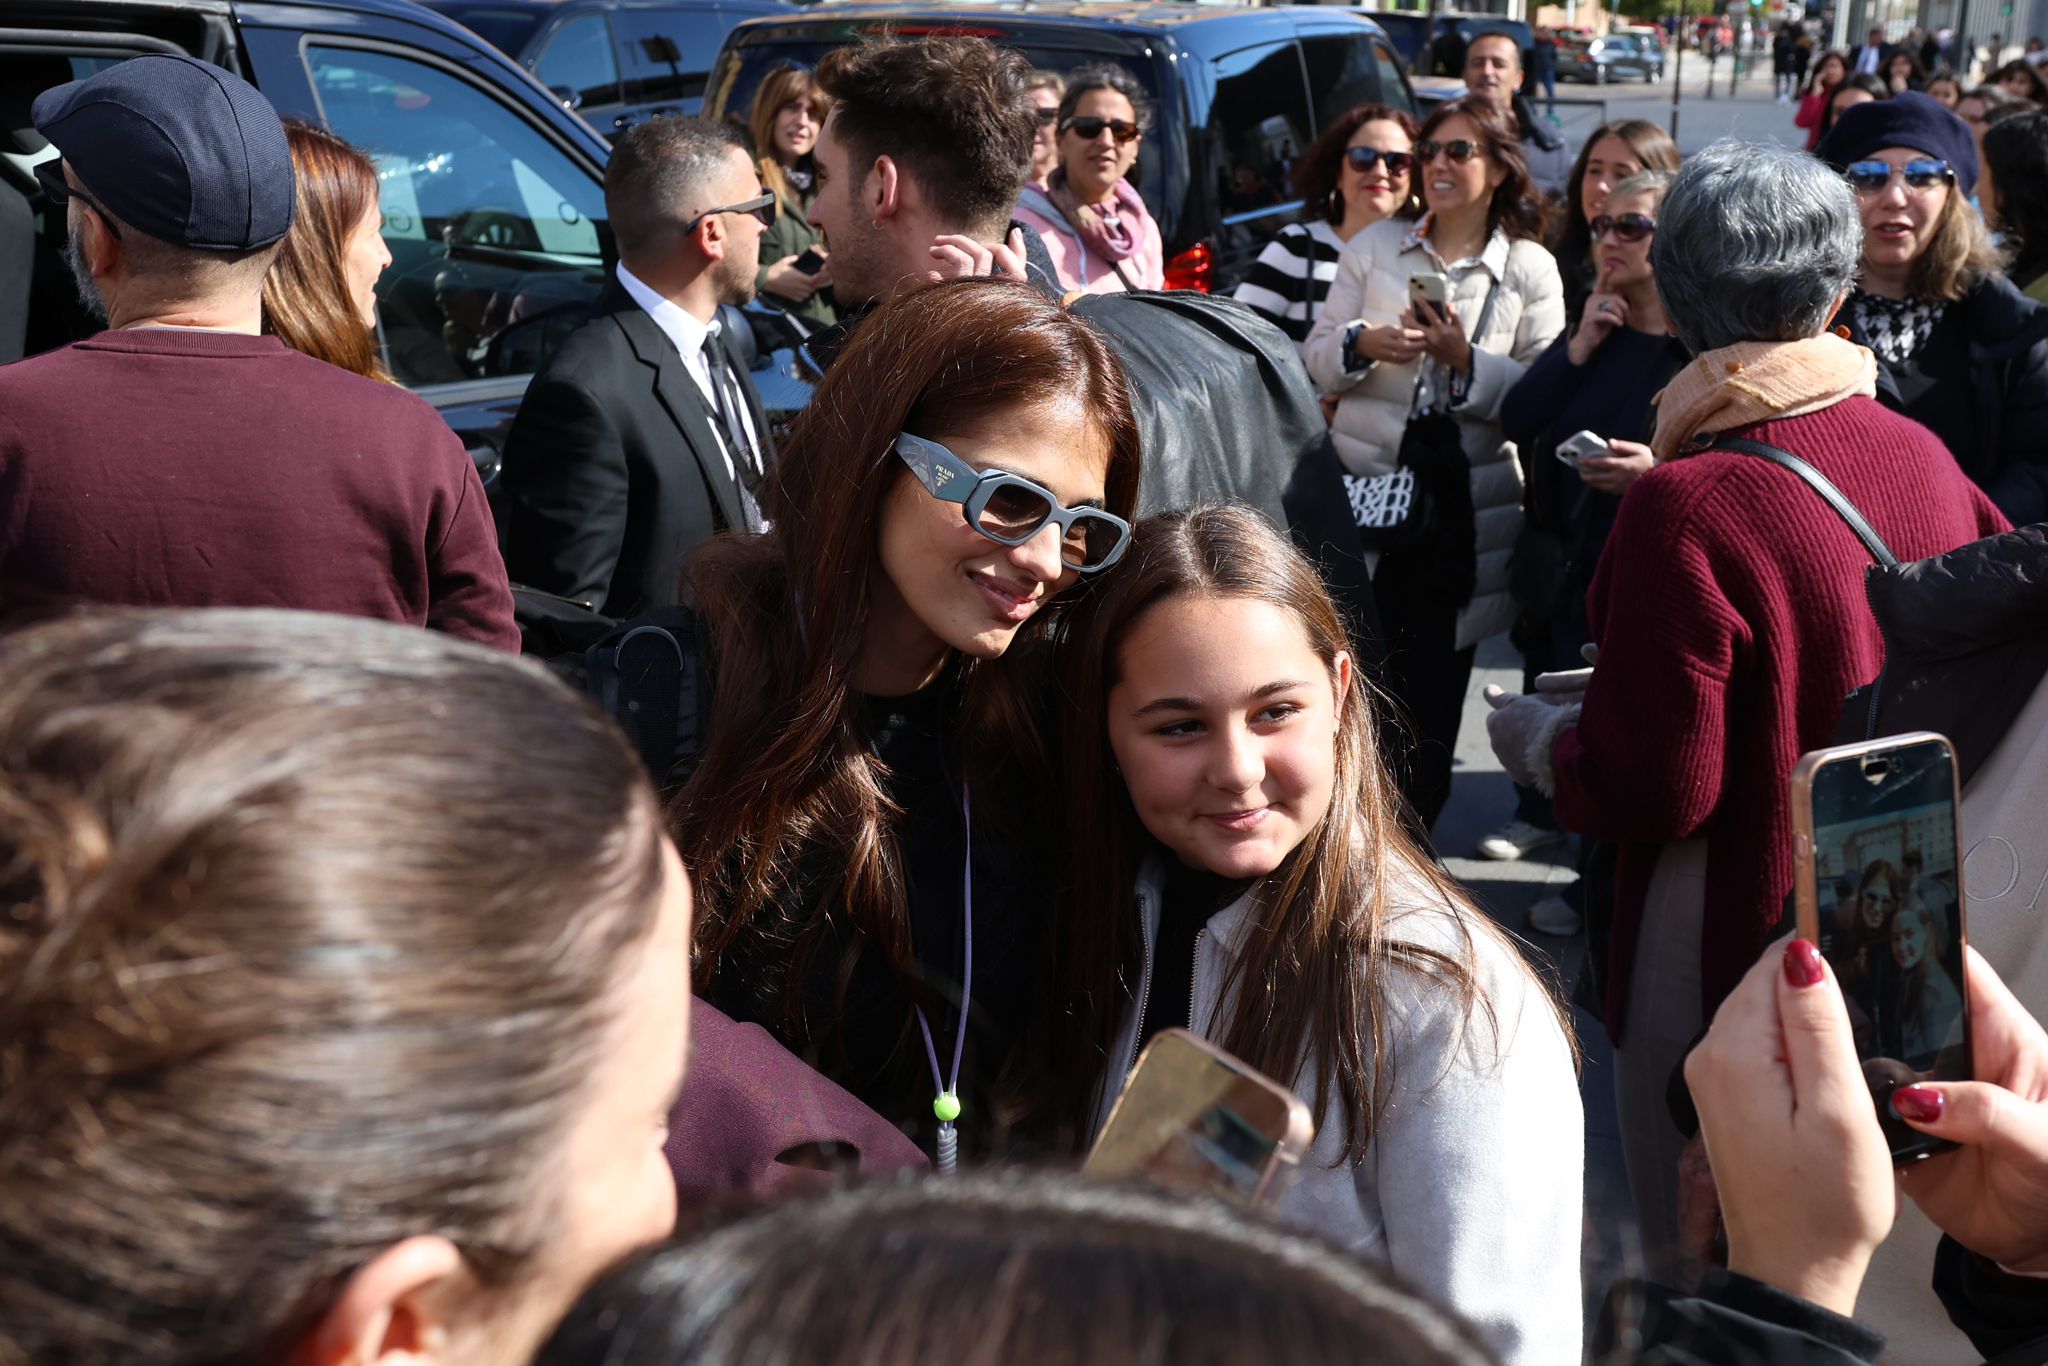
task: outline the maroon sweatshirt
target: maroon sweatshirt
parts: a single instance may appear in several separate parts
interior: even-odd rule
[[[1793,883],[1789,777],[1801,753],[1831,744],[1846,694],[1880,672],[1883,644],[1863,587],[1872,559],[1839,516],[1793,473],[1748,454],[1708,453],[1676,459],[1645,474],[1625,497],[1589,594],[1589,621],[1601,652],[1579,723],[1553,747],[1557,818],[1568,830],[1621,841],[1607,1019],[1618,1038],[1649,876],[1661,844],[1699,837],[1709,840],[1702,938],[1702,1003],[1707,1018],[1753,962]],[[1811,463],[1846,495],[1901,560],[1918,560],[2006,528],[2006,521],[1929,430],[1865,398],[1851,398],[1823,411],[1725,433],[1780,446]]]
[[[116,330],[0,369],[0,614],[79,602],[147,606],[268,606],[333,612],[421,625],[512,651],[519,648],[507,578],[482,485],[462,444],[428,404],[400,388],[364,378],[291,350],[274,337],[175,329]]]

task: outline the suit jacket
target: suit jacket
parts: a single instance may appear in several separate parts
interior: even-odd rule
[[[745,528],[740,491],[712,428],[718,419],[669,338],[615,281],[599,302],[597,317],[576,331],[533,379],[507,437],[501,475],[508,499],[506,561],[514,582],[590,603],[608,616],[623,617],[679,602],[683,564],[695,545],[719,531]],[[768,422],[747,370],[731,365],[767,458]]]

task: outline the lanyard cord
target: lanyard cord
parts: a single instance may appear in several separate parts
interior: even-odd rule
[[[961,996],[949,1076],[942,1077],[930,1023],[921,1004],[916,1009],[936,1093],[932,1108],[940,1123],[936,1147],[936,1168],[940,1174],[952,1174],[957,1162],[958,1140],[954,1122],[961,1114],[958,1087],[972,988],[973,964],[973,895],[971,814],[967,785],[963,781],[961,798],[965,849],[963,864],[963,956]]]

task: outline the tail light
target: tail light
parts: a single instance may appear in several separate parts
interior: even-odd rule
[[[1213,289],[1216,268],[1213,250],[1206,242],[1199,242],[1166,261],[1164,268],[1165,287],[1170,290],[1190,290],[1207,293]]]

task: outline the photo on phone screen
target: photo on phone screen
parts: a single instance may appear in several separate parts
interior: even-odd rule
[[[1893,1089],[1916,1081],[1969,1079],[1970,1057],[1963,979],[1964,922],[1953,753],[1941,738],[1921,735],[1877,747],[1859,746],[1807,757],[1800,775],[1810,774],[1812,904],[1818,943],[1841,985],[1863,1067],[1895,1156],[1921,1155],[1942,1146],[1895,1119],[1887,1101]]]

